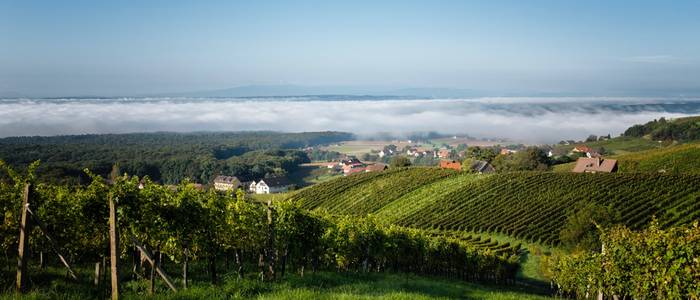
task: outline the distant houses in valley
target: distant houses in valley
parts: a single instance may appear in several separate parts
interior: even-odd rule
[[[392,156],[398,153],[398,150],[396,145],[390,144],[391,145],[384,146],[382,150],[381,150],[377,153],[380,158],[382,158],[388,156]]]
[[[598,158],[602,157],[601,152],[602,154],[602,149],[597,151],[596,150],[585,145],[577,145],[572,149],[571,154],[581,153],[586,155],[586,157],[591,158]]]
[[[587,158],[582,157],[577,160],[575,167],[574,166],[573,172],[578,173],[597,173],[599,172],[608,173],[617,172],[617,161],[614,159],[604,159],[600,157],[585,157]]]
[[[214,180],[214,186],[215,190],[220,191],[234,191],[240,187],[241,183],[237,177],[233,176],[226,176],[218,175]]]
[[[592,152],[593,150],[593,149],[587,146],[583,145],[576,145],[572,150],[573,153],[585,153]]]

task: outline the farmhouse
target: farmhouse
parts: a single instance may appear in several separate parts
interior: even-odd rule
[[[453,169],[459,171],[461,170],[461,164],[459,161],[453,160],[441,160],[440,163],[440,168],[445,169]]]
[[[613,159],[603,159],[599,157],[593,158],[579,158],[572,172],[579,173],[595,173],[599,172],[610,173],[617,171],[617,161]]]
[[[222,191],[236,190],[241,184],[241,183],[237,177],[233,176],[224,176],[218,175],[214,180],[214,186],[215,190]]]
[[[369,165],[363,170],[366,172],[383,171],[389,168],[388,167],[386,164],[378,163],[374,163],[376,164]]]
[[[273,177],[267,178],[262,179],[255,184],[255,194],[265,194],[286,192],[291,185],[286,177]]]

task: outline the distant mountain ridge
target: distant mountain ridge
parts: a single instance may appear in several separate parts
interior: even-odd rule
[[[0,91],[0,98],[132,98],[157,97],[208,98],[286,97],[317,96],[352,96],[415,97],[434,99],[435,98],[467,98],[490,97],[670,97],[677,98],[700,97],[700,89],[645,89],[639,90],[619,89],[607,91],[569,91],[495,90],[442,87],[392,87],[370,86],[310,86],[289,84],[269,85],[261,84],[259,85],[243,85],[230,88],[194,91],[153,93],[126,93],[108,95],[104,94],[89,94],[77,93],[66,95],[38,95],[30,92]]]
[[[296,96],[340,95],[351,96],[370,96],[423,97],[435,98],[444,97],[481,97],[489,95],[489,93],[466,89],[440,88],[408,88],[396,89],[376,87],[331,86],[310,86],[288,85],[248,85],[224,89],[178,93],[167,93],[159,94],[156,96],[184,97],[273,97]]]

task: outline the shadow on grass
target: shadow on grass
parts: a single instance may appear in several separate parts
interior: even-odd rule
[[[330,299],[338,297],[352,298],[395,298],[410,299],[414,297],[423,298],[454,298],[505,299],[538,298],[543,294],[529,287],[520,285],[498,285],[483,283],[472,283],[455,280],[394,273],[338,273],[329,271],[319,272],[315,274],[308,273],[304,277],[289,273],[284,278],[271,282],[260,282],[253,269],[248,269],[249,273],[241,280],[234,271],[222,271],[218,285],[211,285],[208,274],[198,265],[191,270],[192,281],[189,290],[181,290],[182,282],[176,264],[168,264],[168,272],[180,290],[176,293],[170,292],[159,277],[156,281],[156,295],[148,296],[148,281],[143,278],[132,281],[130,272],[123,271],[122,294],[124,299],[191,299],[276,298],[294,299],[305,298],[323,298]],[[0,299],[98,299],[102,298],[101,291],[107,299],[109,295],[109,279],[107,275],[104,290],[98,291],[93,285],[93,271],[86,266],[76,267],[79,277],[78,281],[69,280],[63,268],[52,267],[42,270],[32,268],[30,272],[30,293],[21,296],[14,291],[14,272],[2,272]]]

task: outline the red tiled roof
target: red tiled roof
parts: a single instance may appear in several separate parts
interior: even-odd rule
[[[589,172],[593,173],[598,172],[602,172],[609,173],[617,171],[617,161],[613,159],[604,159],[597,157],[595,158],[578,158],[576,165],[572,171],[576,173],[580,173]]]

